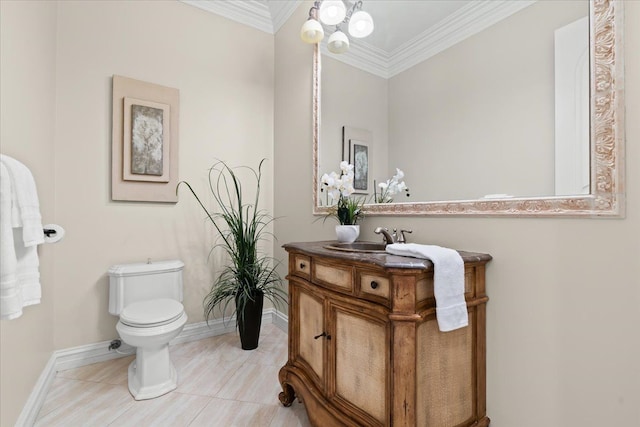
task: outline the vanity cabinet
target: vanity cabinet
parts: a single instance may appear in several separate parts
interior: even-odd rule
[[[469,315],[469,326],[445,333],[439,331],[435,315],[435,302],[433,288],[433,267],[431,261],[376,253],[355,253],[335,251],[324,247],[331,242],[309,242],[284,245],[289,254],[289,340],[288,361],[280,370],[279,377],[283,390],[279,397],[284,406],[290,406],[296,397],[304,403],[309,419],[314,426],[421,426],[438,427],[487,426],[485,395],[485,309],[488,298],[485,293],[485,266],[492,256],[484,254],[460,252],[465,263],[465,294]]]

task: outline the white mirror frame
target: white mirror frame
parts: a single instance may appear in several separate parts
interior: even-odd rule
[[[522,216],[545,217],[565,216],[582,217],[623,217],[625,213],[624,162],[624,106],[623,31],[623,1],[609,0],[595,0],[590,3],[590,100],[591,170],[590,195],[529,197],[494,200],[459,200],[409,203],[367,204],[365,208],[367,215],[477,216]],[[314,214],[325,215],[328,209],[319,205],[319,156],[318,151],[320,139],[320,91],[321,55],[316,44],[313,57],[313,186]]]

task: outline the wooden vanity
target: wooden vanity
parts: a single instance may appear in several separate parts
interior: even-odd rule
[[[465,294],[469,315],[469,326],[445,333],[439,331],[436,319],[433,285],[433,264],[427,260],[376,253],[342,252],[325,248],[330,242],[290,243],[284,246],[289,254],[289,342],[288,361],[280,370],[279,377],[283,390],[278,399],[287,407],[298,397],[304,403],[309,419],[314,426],[420,426],[439,427],[488,426],[490,420],[486,415],[485,325],[486,321],[485,266],[492,256],[485,254],[460,252],[465,264]]]

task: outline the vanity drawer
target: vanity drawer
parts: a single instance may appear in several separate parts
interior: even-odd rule
[[[360,285],[360,292],[362,296],[366,298],[370,296],[373,296],[385,299],[385,301],[388,301],[390,296],[390,280],[384,276],[374,272],[362,271],[358,271],[358,281]]]
[[[309,279],[311,275],[311,258],[307,256],[299,254],[294,254],[292,257],[293,260],[292,270],[295,275]]]
[[[325,264],[316,260],[314,263],[312,282],[321,286],[351,293],[353,292],[353,269],[351,266],[338,264]]]

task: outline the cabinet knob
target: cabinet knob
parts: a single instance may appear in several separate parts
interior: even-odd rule
[[[306,268],[306,264],[304,263],[300,263],[299,267],[300,269],[304,269]]]
[[[378,282],[375,281],[371,281],[370,285],[372,289],[374,289],[378,288],[379,285]]]

